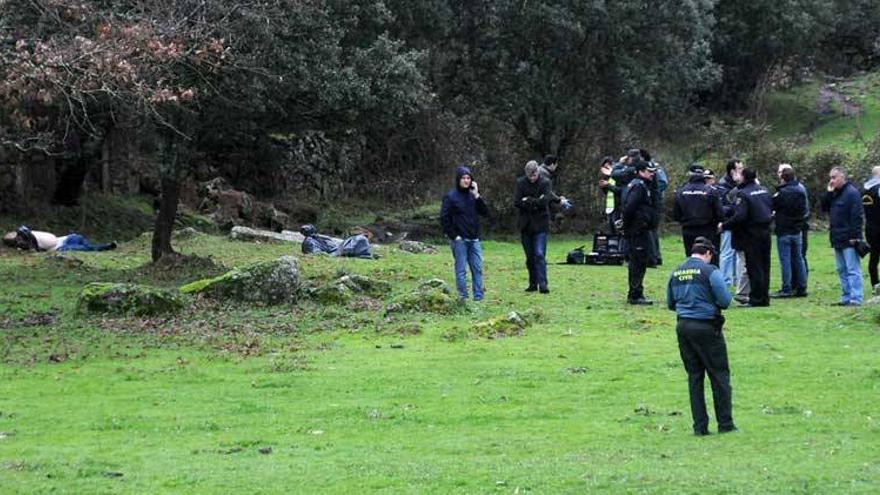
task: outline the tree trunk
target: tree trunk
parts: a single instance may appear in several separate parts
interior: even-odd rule
[[[162,140],[161,161],[160,166],[161,198],[154,225],[151,254],[153,263],[167,255],[176,253],[170,243],[177,211],[180,189],[179,143],[175,137],[168,136]]]
[[[179,180],[175,177],[163,176],[161,180],[161,198],[159,210],[157,211],[152,240],[152,260],[156,263],[162,256],[176,253],[171,245],[171,238],[175,221],[179,197],[180,185]]]

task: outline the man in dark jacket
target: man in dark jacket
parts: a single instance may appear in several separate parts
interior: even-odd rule
[[[695,239],[699,237],[704,237],[712,241],[713,245],[718,245],[720,241],[717,226],[719,222],[723,221],[723,213],[719,196],[710,185],[706,184],[706,171],[702,165],[694,164],[688,170],[688,182],[683,186],[675,191],[675,200],[673,214],[673,219],[681,224],[683,242],[686,254],[689,255]],[[713,252],[712,264],[718,267],[718,255]]]
[[[461,166],[456,169],[455,187],[446,193],[442,201],[440,219],[444,234],[450,239],[450,244],[454,259],[456,285],[460,299],[468,299],[468,294],[465,265],[469,266],[471,272],[474,301],[481,301],[485,295],[482,278],[482,254],[480,240],[480,215],[485,216],[489,213],[487,205],[479,193],[478,185],[472,178],[471,172],[466,166]]]
[[[836,266],[842,289],[841,300],[834,305],[847,306],[860,306],[863,299],[863,287],[859,256],[855,248],[862,239],[863,212],[859,191],[848,181],[846,171],[841,167],[835,167],[830,171],[827,192],[822,199],[822,208],[829,212],[830,228],[830,241],[835,253]]]
[[[708,418],[703,387],[704,377],[708,373],[712,389],[716,418],[719,434],[737,430],[732,417],[732,392],[726,344],[722,332],[724,320],[721,311],[729,306],[731,299],[722,275],[716,267],[708,263],[714,254],[715,246],[704,238],[698,238],[692,247],[690,258],[671,274],[667,288],[667,308],[677,313],[676,330],[681,358],[687,373],[694,434],[700,436],[708,435]]]
[[[732,243],[735,249],[743,249],[745,256],[745,261],[750,287],[749,300],[741,306],[752,307],[769,306],[769,283],[771,239],[770,234],[770,224],[772,220],[772,198],[768,191],[756,183],[757,175],[754,170],[747,168],[742,170],[742,181],[736,192],[733,215],[721,225],[722,229],[731,229],[733,233]]]
[[[862,201],[865,217],[865,236],[870,248],[870,253],[868,267],[872,287],[876,286],[880,281],[878,278],[878,262],[880,262],[880,166],[877,166],[872,169],[872,177],[864,184],[862,192]]]
[[[803,224],[807,215],[807,197],[804,189],[796,178],[793,167],[789,166],[781,169],[779,173],[781,183],[773,197],[773,205],[777,246],[782,278],[782,285],[780,290],[770,296],[776,298],[799,297],[807,296],[807,272],[803,254]]]
[[[633,166],[637,177],[630,181],[623,195],[622,220],[624,235],[627,241],[628,281],[629,286],[627,300],[629,304],[640,305],[649,305],[654,303],[644,297],[643,281],[647,267],[656,264],[655,250],[651,231],[657,227],[658,219],[658,213],[655,205],[656,194],[650,186],[656,170],[651,163],[639,160]]]
[[[518,225],[521,235],[521,240],[526,258],[526,264],[529,275],[529,285],[525,290],[530,293],[539,290],[544,294],[549,293],[545,256],[549,229],[550,218],[549,205],[552,198],[552,191],[550,182],[546,179],[541,177],[537,162],[533,160],[527,163],[524,169],[525,175],[517,179],[514,201],[514,206],[519,210]]]

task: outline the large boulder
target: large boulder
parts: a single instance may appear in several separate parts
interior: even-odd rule
[[[77,311],[81,313],[88,313],[107,314],[123,316],[147,316],[179,311],[185,304],[185,298],[177,291],[142,285],[118,283],[104,283],[97,282],[86,285],[80,292],[77,305]]]
[[[301,290],[298,264],[297,259],[291,256],[283,256],[276,260],[257,263],[241,268],[236,268],[215,278],[199,280],[183,286],[180,291],[185,294],[203,294],[208,297],[220,300],[229,300],[270,304],[292,303],[298,300]]]

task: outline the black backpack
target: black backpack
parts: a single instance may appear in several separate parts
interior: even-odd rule
[[[585,264],[586,260],[586,256],[584,252],[585,246],[581,246],[572,250],[567,253],[566,264]]]

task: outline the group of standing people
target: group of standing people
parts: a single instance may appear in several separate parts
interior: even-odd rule
[[[673,219],[679,223],[687,260],[670,274],[666,296],[667,308],[677,313],[676,331],[681,359],[687,372],[694,433],[701,436],[709,433],[703,382],[707,374],[711,384],[719,433],[737,431],[732,415],[732,391],[726,345],[722,331],[725,320],[722,313],[736,299],[742,308],[768,306],[771,298],[806,297],[809,271],[806,257],[811,203],[807,188],[798,181],[793,165],[784,163],[777,166],[775,191],[771,193],[759,180],[757,172],[738,159],[729,160],[724,176],[717,180],[713,172],[698,164],[689,167],[686,183],[675,191]],[[666,185],[665,172],[642,150],[632,150],[619,160],[602,159],[599,186],[607,193],[608,230],[623,235],[628,262],[628,304],[651,305],[644,293],[643,282],[647,268],[661,263],[657,232],[662,216],[662,193]],[[842,293],[837,306],[861,306],[864,292],[859,258],[869,250],[869,270],[872,286],[877,284],[880,259],[880,167],[875,167],[861,190],[851,183],[844,167],[833,167],[820,205],[829,213],[830,236]],[[551,205],[557,203],[570,208],[568,200],[554,192],[553,181],[557,159],[548,155],[542,165],[530,160],[517,180],[514,201],[529,280],[526,292],[550,293],[547,275],[546,249],[551,220]],[[467,299],[466,268],[471,268],[474,301],[483,299],[482,261],[479,237],[479,216],[489,213],[467,166],[456,169],[456,186],[444,196],[440,223],[451,242],[459,297]],[[780,289],[770,295],[771,234],[775,233],[782,278]],[[863,227],[868,241],[863,241]]]
[[[743,308],[769,306],[771,298],[807,297],[809,269],[806,256],[808,244],[810,201],[808,190],[798,180],[792,165],[784,163],[777,167],[777,184],[773,193],[761,184],[755,170],[745,167],[740,159],[733,159],[728,162],[725,176],[715,184],[711,172],[698,165],[691,166],[688,173],[688,182],[676,191],[674,219],[681,223],[683,241],[687,251],[696,236],[703,236],[721,246],[719,256],[711,262],[719,267],[727,285],[735,287],[735,298]],[[880,223],[880,202],[875,202],[880,186],[880,167],[874,169],[877,177],[866,183],[862,194],[848,179],[846,169],[834,166],[829,174],[829,181],[821,202],[823,209],[829,212],[830,236],[841,286],[841,299],[835,305],[862,305],[863,297],[859,252],[869,247],[874,254],[868,268],[873,271],[872,284],[877,284],[876,268],[880,254],[880,227],[871,225],[874,217]],[[782,281],[779,291],[770,294],[771,233],[775,230],[777,250]],[[866,231],[876,236],[870,244],[865,244],[862,233],[865,218],[870,219]]]

